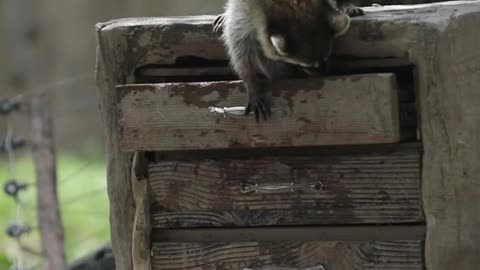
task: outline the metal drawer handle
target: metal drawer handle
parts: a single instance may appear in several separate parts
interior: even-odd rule
[[[212,106],[208,108],[209,112],[216,116],[219,115],[223,115],[224,119],[225,118],[228,116],[226,115],[242,116],[244,115],[244,112],[246,107],[242,106],[232,107],[224,107],[222,108],[218,107],[214,107]]]
[[[307,191],[321,191],[324,189],[324,185],[321,181],[312,182],[307,184],[296,184],[292,182],[290,183],[266,183],[262,184],[254,183],[243,183],[240,188],[241,193],[245,194],[254,193],[275,193],[284,192]]]
[[[222,116],[226,119],[228,115],[233,116],[245,116],[245,111],[246,107],[245,106],[225,107],[217,107],[212,106],[208,107],[209,112],[214,116]],[[276,113],[276,110],[272,110],[272,114]],[[249,114],[251,115],[254,113],[252,112]]]
[[[253,268],[255,269],[249,268],[245,268],[242,270],[328,270],[322,265],[320,265],[318,266],[306,268],[298,268],[280,267],[270,267]]]

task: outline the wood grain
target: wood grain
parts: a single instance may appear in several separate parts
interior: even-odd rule
[[[340,155],[265,157],[261,158],[190,161],[167,161],[150,164],[149,177],[152,195],[152,223],[154,227],[260,226],[269,225],[336,224],[409,223],[423,221],[420,180],[420,154],[417,149],[404,152],[348,154]],[[241,193],[256,183],[260,188],[259,192]],[[298,191],[293,192],[288,187],[292,182]]]
[[[480,109],[478,105],[480,101],[480,41],[478,37],[478,27],[480,23],[480,1],[467,1],[466,5],[457,5],[449,20],[441,27],[437,25],[436,53],[426,46],[421,53],[426,57],[419,64],[419,73],[425,75],[419,78],[420,91],[421,125],[425,151],[422,182],[424,189],[423,198],[428,227],[426,250],[427,262],[427,269],[444,269],[477,270],[480,264],[480,182]]]
[[[115,260],[115,268],[118,270],[133,270],[132,251],[132,233],[134,228],[135,204],[133,196],[131,177],[131,153],[122,153],[119,146],[118,105],[115,98],[116,96],[114,90],[116,85],[126,83],[125,72],[121,67],[125,67],[126,55],[123,51],[129,51],[122,33],[112,29],[106,30],[104,25],[97,25],[97,38],[98,42],[96,70],[96,76],[101,116],[105,131],[105,146],[107,165],[107,180],[108,194],[110,205],[110,224],[112,249]]]
[[[275,269],[292,270],[301,270],[313,267],[335,270],[420,270],[424,269],[422,241],[341,241],[339,242],[285,242],[281,243],[265,242],[209,243],[202,244],[194,243],[153,243],[152,250],[152,270],[179,269],[215,270],[219,269],[238,270],[250,269],[259,270]]]
[[[273,116],[268,122],[256,123],[253,116],[214,116],[208,111],[209,106],[222,107],[243,106],[247,95],[241,82],[177,83],[142,85],[130,85],[118,87],[120,114],[120,133],[121,146],[124,151],[156,151],[235,148],[270,147],[388,143],[399,142],[399,129],[398,96],[395,76],[391,74],[367,74],[291,81],[281,81],[270,84],[273,94]]]
[[[133,270],[147,270],[151,264],[149,253],[151,245],[151,231],[150,202],[150,194],[148,184],[146,177],[147,160],[144,153],[135,153],[132,160],[131,176],[133,197],[135,202],[135,208],[134,225],[132,233],[132,252]]]

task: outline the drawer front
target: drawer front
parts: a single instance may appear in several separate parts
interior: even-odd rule
[[[178,269],[217,270],[221,269],[238,270],[342,270],[419,270],[423,270],[422,241],[350,241],[328,242],[253,242],[219,243],[153,243],[152,250],[152,270]]]
[[[384,224],[423,222],[420,182],[420,152],[414,149],[388,153],[365,153],[316,156],[291,156],[263,157],[255,159],[238,159],[158,162],[149,164],[149,183],[151,188],[152,200],[151,210],[153,227],[160,228],[191,227],[310,225],[315,224]]]
[[[366,74],[346,76],[274,82],[268,86],[272,92],[272,117],[268,122],[256,123],[254,116],[232,115],[220,115],[210,112],[211,107],[221,108],[244,106],[247,99],[247,94],[241,82],[172,83],[118,86],[120,124],[120,143],[123,151],[155,151],[239,148],[276,147],[394,143],[400,142],[398,92],[395,75],[391,74]]]

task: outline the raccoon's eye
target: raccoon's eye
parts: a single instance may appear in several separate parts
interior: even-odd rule
[[[288,54],[287,51],[287,43],[285,37],[281,35],[271,35],[270,38],[270,40],[273,46],[278,54],[284,56]]]

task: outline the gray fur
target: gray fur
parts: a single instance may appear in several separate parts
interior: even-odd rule
[[[331,54],[334,38],[348,29],[349,23],[349,18],[339,10],[334,0],[228,0],[225,13],[219,16],[214,24],[214,29],[223,31],[223,39],[225,43],[232,67],[238,75],[242,79],[249,94],[249,100],[245,113],[254,112],[258,122],[261,114],[265,120],[270,116],[271,112],[269,97],[265,89],[265,81],[258,76],[262,75],[268,80],[286,79],[294,77],[302,68],[313,68],[326,61]],[[349,2],[341,1],[342,5],[354,10]],[[354,12],[363,13],[358,8]],[[276,38],[272,42],[272,35]]]

